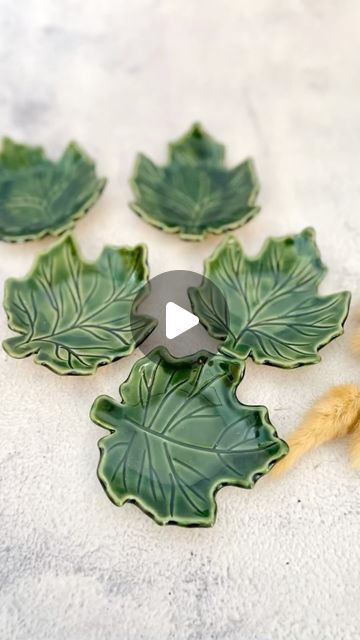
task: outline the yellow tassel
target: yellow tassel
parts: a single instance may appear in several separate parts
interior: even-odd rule
[[[359,327],[356,331],[354,336],[352,342],[353,351],[357,354],[359,355],[360,353],[360,329]]]
[[[354,469],[360,469],[360,423],[358,423],[356,427],[351,436],[351,462]]]
[[[328,441],[342,437],[355,429],[360,421],[360,390],[354,385],[340,385],[333,388],[322,397],[306,415],[302,423],[296,431],[288,438],[289,452],[272,470],[272,474],[279,476],[293,466],[296,461],[308,451]],[[360,464],[360,424],[357,435],[353,434],[353,448],[352,452],[353,464]]]

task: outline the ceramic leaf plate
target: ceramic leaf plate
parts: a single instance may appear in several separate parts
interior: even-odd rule
[[[106,179],[97,177],[94,163],[76,143],[70,143],[60,159],[56,163],[47,159],[42,148],[17,144],[6,138],[0,153],[0,240],[18,242],[40,238],[47,234],[57,235],[74,226],[75,220],[83,216],[98,199],[106,183]]]
[[[276,461],[287,453],[287,444],[278,438],[270,422],[265,408],[242,405],[236,398],[235,392],[242,376],[242,365],[202,351],[191,359],[174,359],[163,346],[135,363],[128,380],[120,386],[121,402],[103,395],[96,399],[91,410],[92,421],[111,432],[99,441],[100,457],[98,476],[110,499],[118,506],[133,501],[160,524],[196,525],[209,526],[214,523],[216,514],[215,492],[223,486],[229,484],[250,489],[259,477],[266,473]]]
[[[162,168],[140,153],[138,157],[131,183],[136,200],[131,205],[133,210],[148,222],[168,232],[179,233],[183,239],[200,240],[209,233],[219,234],[242,225],[252,218],[259,210],[255,203],[259,188],[252,160],[248,159],[231,169],[224,167],[224,147],[207,134],[199,124],[195,124],[186,135],[176,142],[169,145],[168,164]]]
[[[147,316],[133,314],[132,306],[139,292],[148,280],[148,269],[146,261],[146,248],[142,245],[132,248],[105,247],[97,260],[92,263],[84,262],[71,235],[67,235],[46,252],[40,254],[30,274],[23,279],[8,279],[5,285],[4,307],[7,313],[9,327],[20,335],[5,340],[2,345],[7,353],[16,358],[22,358],[34,354],[36,363],[45,365],[57,374],[93,374],[98,366],[109,363],[131,353],[155,326],[156,322]]]
[[[341,333],[349,310],[350,293],[344,292],[322,296],[318,295],[318,287],[326,271],[315,242],[315,235],[313,229],[305,229],[301,234],[275,239],[269,239],[257,257],[248,259],[239,243],[233,236],[226,238],[210,259],[206,260],[204,276],[217,286],[209,291],[206,278],[200,288],[189,291],[194,312],[213,337],[224,340],[221,351],[233,357],[242,359],[251,356],[255,362],[289,368],[320,361],[318,350]],[[227,310],[214,294],[217,287],[227,301]]]

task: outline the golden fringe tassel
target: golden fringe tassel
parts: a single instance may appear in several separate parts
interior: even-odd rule
[[[279,476],[293,466],[296,461],[308,451],[328,441],[342,437],[352,432],[352,463],[354,467],[360,467],[360,389],[354,385],[340,385],[333,388],[317,401],[313,408],[307,413],[301,425],[288,439],[289,451],[288,455],[275,465],[272,471],[273,476]],[[360,334],[359,336],[359,349],[360,347]]]
[[[360,353],[360,329],[359,327],[356,331],[352,341],[352,345],[354,353],[356,353],[358,356]]]
[[[351,462],[354,469],[360,469],[360,420],[356,427],[351,436]]]

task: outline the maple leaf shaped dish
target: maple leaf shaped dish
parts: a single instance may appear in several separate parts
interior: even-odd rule
[[[131,184],[136,199],[130,206],[137,214],[148,222],[170,233],[179,233],[181,238],[188,240],[201,240],[209,233],[220,234],[227,230],[234,229],[248,222],[260,209],[255,203],[259,188],[252,160],[248,159],[231,169],[227,169],[224,165],[225,147],[214,140],[199,124],[195,124],[186,135],[179,140],[169,145],[168,165],[159,167],[143,154],[138,155]]]
[[[47,234],[58,235],[74,226],[75,220],[83,216],[97,201],[106,184],[106,179],[96,177],[94,161],[75,143],[70,143],[59,160],[54,162],[47,159],[42,148],[18,144],[5,137],[0,155],[0,241],[17,242],[41,238]]]
[[[305,229],[301,234],[276,239],[270,237],[257,257],[249,258],[245,255],[239,242],[232,236],[228,236],[205,263],[204,281],[200,287],[188,290],[194,312],[213,337],[224,340],[221,352],[233,358],[245,359],[250,355],[255,362],[290,368],[318,362],[320,358],[318,350],[343,332],[343,326],[348,314],[351,294],[344,292],[322,296],[318,295],[318,286],[327,271],[315,242],[315,233],[313,229]],[[220,291],[223,297],[216,301],[216,292]],[[208,280],[217,285],[209,290]]]
[[[3,346],[7,354],[19,359],[35,353],[35,362],[46,366],[56,373],[82,375],[94,373],[99,365],[107,364],[133,352],[135,348],[154,328],[156,321],[148,316],[137,314],[133,306],[139,292],[148,282],[148,269],[146,261],[146,248],[143,244],[133,248],[123,247],[105,247],[97,260],[92,263],[83,261],[72,235],[67,235],[46,252],[39,255],[30,274],[23,279],[8,279],[5,284],[4,308],[7,314],[9,327],[21,335],[4,340]]]
[[[224,484],[249,488],[281,458],[288,452],[287,444],[278,438],[264,407],[243,405],[236,399],[236,389],[243,375],[243,365],[206,352],[201,352],[190,358],[174,359],[164,347],[158,347],[147,357],[136,362],[127,381],[120,386],[121,403],[105,395],[96,399],[91,410],[91,420],[112,433],[99,440],[100,456],[98,476],[110,499],[119,507],[127,502],[134,502],[160,524],[176,524],[186,526],[210,526],[215,522],[216,512],[215,494]]]

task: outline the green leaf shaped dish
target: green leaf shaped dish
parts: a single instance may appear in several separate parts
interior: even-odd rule
[[[195,124],[186,135],[176,142],[169,145],[168,165],[160,168],[144,155],[139,153],[131,183],[136,200],[130,205],[137,214],[148,222],[170,233],[179,233],[181,238],[188,240],[200,240],[210,233],[219,234],[242,225],[251,219],[259,210],[255,203],[259,188],[252,159],[246,160],[232,169],[225,168],[224,163],[225,148],[204,131],[200,124]]]
[[[318,362],[320,358],[318,350],[343,332],[343,325],[348,315],[351,293],[344,292],[323,296],[318,295],[318,286],[327,271],[315,242],[315,232],[311,229],[305,229],[301,234],[275,239],[268,239],[258,257],[249,258],[245,255],[239,242],[232,236],[227,237],[206,262],[204,275],[216,285],[227,301],[227,310],[209,291],[205,281],[198,289],[192,288],[189,292],[194,312],[213,337],[224,340],[221,351],[233,358],[245,359],[250,355],[255,362],[290,368]]]
[[[5,137],[0,155],[0,240],[11,242],[19,242],[41,238],[47,234],[58,235],[74,226],[75,220],[83,216],[97,201],[106,184],[106,178],[97,178],[94,163],[76,143],[70,143],[60,159],[56,163],[47,159],[42,148],[17,144]]]
[[[242,377],[244,365],[201,351],[194,358],[174,359],[162,346],[134,365],[129,377],[120,387],[121,403],[107,396],[98,397],[91,408],[91,418],[95,423],[111,432],[99,441],[100,457],[98,476],[110,499],[119,507],[127,502],[134,502],[160,524],[176,524],[186,526],[209,526],[214,523],[216,515],[215,493],[225,484],[249,488],[281,458],[287,453],[287,444],[278,438],[264,407],[242,405],[236,398],[236,389]]]
[[[131,353],[155,326],[156,322],[147,316],[141,315],[135,316],[130,312],[138,293],[148,280],[148,269],[146,261],[146,249],[143,244],[133,248],[105,247],[97,260],[92,263],[83,261],[72,235],[67,235],[46,252],[39,255],[30,274],[23,279],[8,279],[5,284],[4,307],[7,313],[9,327],[21,335],[4,340],[3,347],[7,353],[16,358],[23,358],[35,353],[35,362],[46,366],[56,373],[84,375],[94,373],[99,365],[107,364]]]

